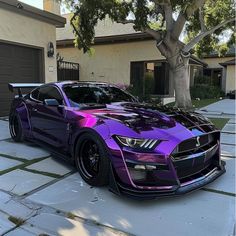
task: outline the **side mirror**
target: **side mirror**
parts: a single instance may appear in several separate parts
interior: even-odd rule
[[[44,105],[48,106],[52,106],[57,107],[60,105],[58,101],[55,99],[45,99],[44,101]]]

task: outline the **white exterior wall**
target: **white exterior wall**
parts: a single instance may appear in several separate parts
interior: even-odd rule
[[[15,43],[29,46],[30,47],[36,47],[40,48],[44,50],[44,61],[45,81],[48,82],[57,81],[57,69],[56,58],[47,58],[47,46],[49,42],[53,42],[55,48],[56,46],[56,27],[53,25],[19,14],[0,8],[0,40],[9,43]]]
[[[157,49],[155,45],[155,41],[149,40],[151,41],[131,42],[115,44],[97,45],[93,47],[95,50],[94,55],[90,56],[87,54],[83,54],[83,52],[74,47],[58,48],[57,50],[64,59],[66,61],[74,62],[80,64],[80,77],[82,81],[103,81],[107,82],[114,83],[130,84],[130,63],[133,61],[160,60],[164,59],[164,58]]]

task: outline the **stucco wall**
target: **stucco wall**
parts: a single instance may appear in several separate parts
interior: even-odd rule
[[[236,90],[236,80],[235,69],[235,65],[229,65],[227,66],[226,75],[226,92],[228,92],[232,90]]]
[[[201,60],[208,64],[208,68],[224,68],[220,65],[218,64],[221,63],[228,61],[232,59],[234,59],[234,57],[225,57],[221,58],[205,58]]]
[[[235,74],[235,65],[231,65],[226,67],[219,65],[219,63],[223,63],[230,60],[234,59],[234,57],[225,57],[221,58],[206,58],[202,60],[208,64],[208,68],[221,68],[223,69],[222,88],[225,93],[226,93],[232,90],[236,90],[236,86],[235,79],[236,81]]]
[[[57,79],[56,58],[47,58],[47,48],[48,42],[52,41],[55,47],[56,43],[56,30],[55,26],[47,23],[42,22],[32,18],[25,16],[6,10],[0,8],[0,40],[6,41],[10,43],[14,43],[25,44],[28,46],[39,47],[44,49],[44,58],[45,78],[46,82],[56,81]]]
[[[81,51],[72,47],[68,48],[58,48],[57,50],[64,59],[66,61],[76,62],[80,64],[80,74],[81,80],[104,81],[114,83],[119,83],[130,84],[130,63],[133,61],[156,60],[164,59],[156,48],[155,41],[143,41],[141,42],[133,42],[116,44],[102,45],[98,45],[94,46],[95,51],[92,56],[85,54]]]

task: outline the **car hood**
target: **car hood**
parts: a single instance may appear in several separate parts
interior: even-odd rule
[[[154,137],[157,135],[168,138],[173,135],[177,133],[181,133],[187,137],[189,137],[202,134],[203,132],[198,129],[194,133],[192,127],[196,127],[199,123],[199,119],[195,117],[186,117],[191,115],[190,113],[186,113],[178,109],[176,110],[169,108],[164,107],[152,106],[147,104],[131,103],[114,103],[106,105],[104,108],[84,110],[83,112],[88,113],[95,116],[106,123],[109,127],[115,133],[124,134],[135,135],[135,133],[140,135],[150,137],[150,136]],[[126,132],[132,129],[132,132]]]
[[[144,105],[142,106],[136,107],[135,104],[131,103],[124,103],[118,104],[120,103],[116,104],[113,104],[109,105],[108,104],[106,109],[102,109],[95,113],[94,113],[96,116],[114,120],[114,121],[118,121],[122,123],[135,130],[141,130],[139,131],[154,129],[152,128],[164,129],[168,129],[174,127],[176,124],[175,120],[170,117],[169,117],[163,113],[150,109],[146,109]]]

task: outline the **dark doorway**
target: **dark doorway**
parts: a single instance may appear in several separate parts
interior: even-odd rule
[[[141,94],[141,96],[145,94],[144,86],[144,63],[142,62],[132,62],[131,65],[131,74],[130,83],[132,87],[132,90],[135,95],[140,96]]]
[[[211,85],[219,87],[221,87],[222,81],[222,73],[223,73],[221,68],[208,68],[203,70],[203,74],[205,78],[205,83]]]
[[[161,95],[168,95],[169,93],[169,68],[168,63],[164,62],[160,62],[162,63],[156,63],[154,67],[154,73],[155,83],[155,87],[154,94]]]
[[[168,63],[164,62],[153,61],[150,61],[146,62],[131,62],[131,75],[130,82],[132,86],[132,90],[134,94],[139,96],[150,95],[169,95],[169,67]]]

